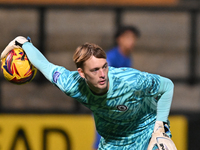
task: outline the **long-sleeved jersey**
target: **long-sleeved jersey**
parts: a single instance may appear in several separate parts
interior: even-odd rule
[[[49,62],[31,43],[27,42],[22,46],[32,64],[42,72],[46,78],[67,95],[74,98],[87,107],[93,112],[97,130],[103,138],[99,149],[103,149],[107,143],[116,146],[128,145],[134,143],[134,149],[143,149],[142,145],[150,139],[154,124],[156,120],[163,121],[167,121],[171,104],[173,93],[173,83],[168,79],[157,75],[144,72],[130,68],[117,68],[109,67],[108,77],[109,79],[109,89],[106,94],[100,96],[93,94],[84,79],[80,77],[79,73],[76,71],[70,71],[63,67],[55,65]],[[140,138],[144,139],[139,140]]]

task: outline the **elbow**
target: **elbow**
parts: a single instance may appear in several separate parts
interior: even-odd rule
[[[167,79],[166,86],[166,91],[170,91],[168,92],[172,91],[170,92],[174,93],[174,83],[171,81],[173,80]]]
[[[174,83],[172,82],[173,81],[168,78],[162,77],[161,79],[161,83],[160,90],[163,91],[169,91],[174,90]]]
[[[168,83],[170,87],[174,89],[174,82],[173,84],[172,80],[168,79],[168,82],[170,83]]]

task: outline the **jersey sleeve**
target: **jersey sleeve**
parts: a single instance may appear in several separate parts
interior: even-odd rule
[[[29,42],[25,42],[27,43],[24,43],[22,47],[26,54],[29,60],[43,75],[50,81],[52,81],[52,73],[53,71],[57,66],[49,62],[39,50],[34,46],[33,45],[33,44]]]
[[[162,93],[162,95],[158,101],[157,106],[157,121],[160,121],[167,122],[169,113],[170,111],[171,104],[172,102],[174,89],[174,85],[172,81],[170,79],[163,77],[160,78],[161,82],[159,90],[159,93]]]
[[[66,94],[70,96],[74,96],[77,90],[79,84],[82,80],[77,71],[70,71],[65,68],[61,66],[55,65],[49,62],[44,56],[32,43],[28,42],[25,42],[22,47],[31,63],[45,76],[48,80],[56,86],[62,91]]]
[[[172,81],[169,79],[158,75],[141,72],[141,74],[139,78],[138,77],[138,82],[137,82],[139,86],[147,96],[154,97],[157,101],[157,121],[160,121],[167,122],[169,114],[173,96],[174,85]]]

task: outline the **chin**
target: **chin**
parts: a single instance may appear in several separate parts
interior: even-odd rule
[[[99,89],[104,90],[108,89],[107,88],[107,84],[103,85],[99,85]]]

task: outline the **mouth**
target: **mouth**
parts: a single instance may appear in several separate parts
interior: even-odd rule
[[[99,81],[100,86],[101,85],[104,85],[106,82],[106,80],[103,80]]]

